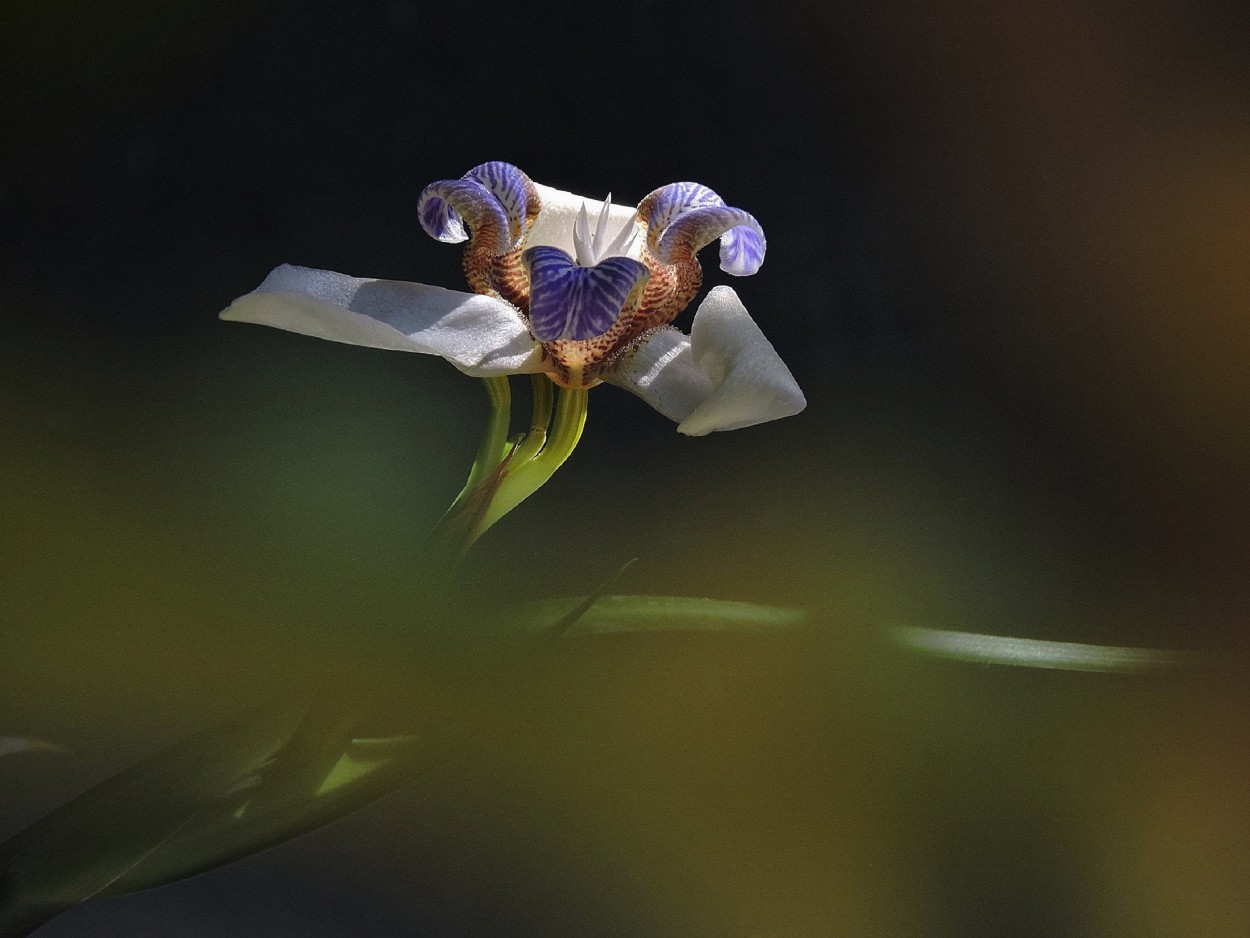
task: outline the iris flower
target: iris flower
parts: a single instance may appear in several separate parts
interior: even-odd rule
[[[744,427],[799,413],[806,403],[797,383],[729,286],[715,286],[697,309],[689,337],[669,325],[696,297],[703,279],[696,253],[719,237],[721,269],[734,276],[754,275],[763,261],[766,243],[759,222],[700,184],[685,182],[660,187],[632,210],[536,184],[512,164],[489,161],[457,179],[434,182],[423,191],[417,210],[424,230],[439,242],[467,242],[462,263],[472,294],[418,283],[358,278],[339,273],[287,265],[276,267],[256,290],[238,299],[220,315],[223,319],[261,324],[349,344],[438,355],[468,375],[489,378],[518,374],[544,374],[563,389],[582,390],[604,382],[628,389],[678,424],[678,431],[691,436]]]

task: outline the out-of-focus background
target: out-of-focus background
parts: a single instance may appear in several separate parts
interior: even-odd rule
[[[464,572],[471,591],[517,601],[587,593],[636,556],[616,591],[716,597],[810,609],[811,627],[780,638],[638,638],[574,644],[524,703],[491,699],[502,731],[475,754],[329,829],[189,883],[74,909],[39,933],[51,936],[903,936],[1239,936],[1250,933],[1250,737],[1245,682],[1250,506],[1250,20],[1239,2],[754,2],[620,4],[145,0],[116,4],[9,0],[0,12],[0,733],[52,738],[70,750],[0,759],[0,836],[16,830],[97,780],[173,741],[319,675],[439,680],[429,663],[393,653],[407,634],[455,630],[421,603],[422,539],[463,481],[486,409],[480,387],[438,360],[348,347],[214,319],[281,261],[457,287],[460,251],[424,237],[414,215],[420,188],[489,159],[510,160],[546,184],[630,203],[667,181],[699,180],[762,220],[770,250],[760,275],[733,284],[808,394],[806,413],[776,424],[694,440],[613,387],[594,392],[585,442],[550,484],[479,543]],[[1062,640],[1200,651],[1215,666],[1170,676],[1075,674],[936,662],[891,645],[889,628],[902,624]],[[707,283],[727,282],[708,253]]]

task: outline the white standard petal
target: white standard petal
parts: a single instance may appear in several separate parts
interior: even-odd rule
[[[576,257],[575,227],[580,212],[584,209],[590,219],[597,219],[604,208],[604,201],[587,198],[539,184],[535,184],[542,203],[542,209],[527,237],[526,246],[555,246]],[[635,211],[633,207],[613,205],[609,208],[604,231],[604,241],[613,240],[625,230],[633,231]],[[641,253],[642,239],[636,237],[620,255],[638,259]]]
[[[482,377],[542,371],[542,353],[515,309],[500,298],[460,292],[423,284],[352,277],[336,272],[284,265],[274,269],[257,289],[237,299],[219,317],[225,320],[255,323],[338,342],[374,348],[408,351],[440,356],[468,375]]]
[[[674,330],[659,331],[620,363],[608,381],[632,391],[658,411],[679,423],[678,431],[695,437],[719,430],[737,429],[797,414],[807,403],[792,375],[730,287],[716,286],[697,311],[689,338]]]
[[[709,398],[713,390],[712,382],[695,364],[690,337],[672,328],[666,328],[652,334],[646,341],[620,361],[606,380],[635,394],[660,413],[679,424]]]

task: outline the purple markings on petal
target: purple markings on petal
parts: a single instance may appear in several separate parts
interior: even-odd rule
[[[766,241],[762,229],[754,218],[748,215],[751,223],[735,226],[721,236],[720,253],[720,266],[722,270],[734,276],[749,276],[755,274],[762,265],[766,251]]]
[[[528,249],[522,256],[530,271],[531,289],[529,316],[531,333],[541,342],[592,339],[609,331],[619,317],[631,293],[650,276],[646,266],[627,257],[611,257],[592,267],[578,267],[568,253],[558,248],[543,246]]]
[[[473,180],[439,180],[428,185],[422,193],[418,205],[418,215],[423,228],[436,240],[453,243],[465,240],[465,222],[473,230],[474,238],[483,237],[488,239],[482,242],[494,254],[503,254],[512,247],[509,232],[509,220],[498,199],[480,183]]]
[[[526,175],[514,165],[499,160],[478,165],[464,175],[464,179],[477,182],[494,195],[509,220],[510,232],[514,247],[518,246],[524,231],[527,209],[527,191],[532,185]]]
[[[724,205],[695,208],[688,210],[677,217],[664,232],[655,250],[657,256],[663,263],[673,263],[683,256],[692,256],[716,238],[721,237],[721,268],[732,275],[743,276],[754,274],[762,264],[767,244],[762,229],[754,217],[744,211]]]
[[[467,240],[468,236],[461,217],[447,201],[431,193],[427,187],[418,204],[419,219],[423,229],[432,237],[439,241],[447,243],[457,243]]]
[[[691,257],[717,237],[721,237],[720,268],[734,276],[753,275],[762,265],[766,248],[766,242],[762,229],[753,216],[739,209],[730,207],[711,189],[694,182],[680,182],[661,187],[646,197],[639,207],[639,214],[647,228],[647,245],[663,263],[673,263],[687,251]]]
[[[692,208],[725,204],[723,200],[710,188],[694,182],[679,182],[666,185],[656,190],[644,200],[643,204],[646,208],[646,214],[642,219],[651,233],[651,240],[653,244],[676,217]]]

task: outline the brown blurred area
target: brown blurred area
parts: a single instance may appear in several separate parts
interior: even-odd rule
[[[978,362],[977,393],[1004,398],[1020,425],[1036,429],[1035,461],[1050,468],[1061,490],[1093,483],[1102,493],[1111,548],[1141,567],[1141,578],[1197,591],[1193,613],[1224,619],[1227,635],[1244,632],[1250,552],[1250,126],[1249,17],[1237,4],[1045,2],[993,4],[967,2],[803,3],[797,17],[805,54],[821,64],[824,79],[844,99],[859,100],[883,173],[902,189],[921,263],[936,289],[933,331]]]

